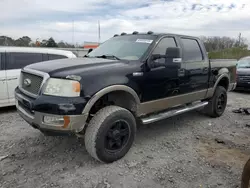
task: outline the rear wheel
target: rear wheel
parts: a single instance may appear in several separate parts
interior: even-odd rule
[[[216,89],[216,90],[213,97],[209,100],[209,104],[205,107],[205,113],[212,117],[220,117],[224,112],[227,105],[227,92],[225,88],[221,86],[218,86]]]
[[[85,134],[85,145],[87,150],[90,155],[101,162],[110,163],[120,159],[125,156],[131,147],[133,143],[135,137],[136,129],[136,122],[133,114],[129,111],[123,108],[116,106],[107,106],[97,112],[88,125]]]

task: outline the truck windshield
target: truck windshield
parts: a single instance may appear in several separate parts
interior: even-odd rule
[[[243,60],[239,60],[238,65],[237,63],[237,68],[250,68],[250,59],[245,59]]]
[[[120,36],[114,37],[108,40],[92,51],[86,56],[89,57],[94,57],[107,58],[118,59],[135,60],[139,60],[147,50],[152,42],[155,40],[156,36],[152,35],[122,35],[124,36]]]

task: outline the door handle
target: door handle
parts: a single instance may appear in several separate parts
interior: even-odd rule
[[[178,69],[178,76],[181,77],[185,76],[185,69],[181,68],[183,69]]]
[[[0,79],[0,81],[6,81],[6,79]]]
[[[178,69],[179,73],[184,73],[186,71],[183,69],[179,69],[179,71]]]

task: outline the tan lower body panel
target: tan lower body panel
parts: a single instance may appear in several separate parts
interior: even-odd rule
[[[186,94],[170,97],[152,101],[147,102],[139,104],[138,115],[140,116],[148,114],[155,112],[164,110],[168,108],[174,107],[180,105],[196,101],[211,97],[212,93],[213,95],[212,89],[207,89],[209,90],[204,90],[193,92]]]

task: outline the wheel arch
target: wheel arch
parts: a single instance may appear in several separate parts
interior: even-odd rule
[[[216,81],[213,88],[214,90],[214,92],[217,87],[218,86],[222,86],[227,90],[228,90],[230,81],[230,77],[229,77],[228,73],[224,73],[220,75]]]
[[[140,100],[135,90],[130,87],[123,85],[111,85],[113,86],[109,86],[102,89],[93,95],[91,98],[87,103],[82,113],[85,114],[89,114],[89,113],[91,109],[99,99],[100,99],[104,96],[110,93],[115,92],[124,92],[130,95],[134,100],[137,106],[137,108],[140,103]]]

